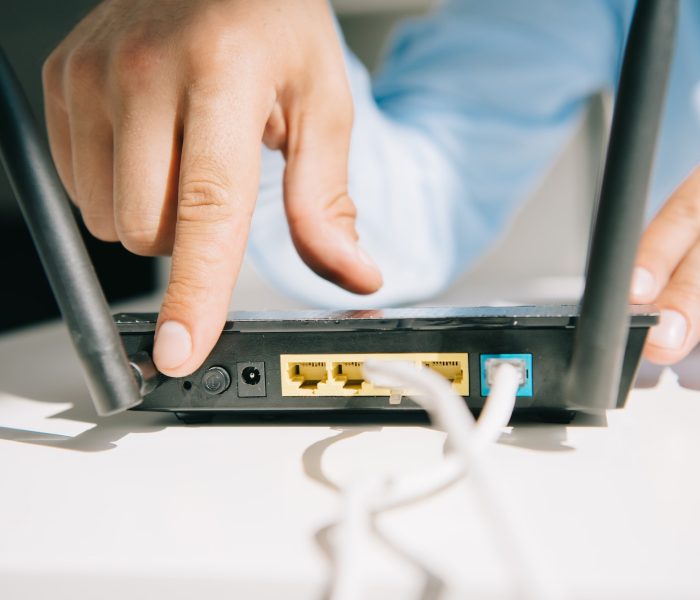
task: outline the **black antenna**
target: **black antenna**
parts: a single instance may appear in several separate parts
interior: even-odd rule
[[[572,359],[565,386],[565,399],[572,408],[592,412],[598,412],[616,406],[623,359],[629,327],[629,313],[628,300],[634,263],[643,224],[656,143],[673,52],[678,11],[678,0],[638,0],[630,28],[624,54],[599,200],[588,260],[586,281],[576,333]]]
[[[8,175],[76,349],[81,360],[85,377],[96,411],[101,415],[114,414],[140,404],[144,383],[142,375],[149,367],[142,368],[142,359],[130,365],[110,314],[106,301],[55,169],[38,130],[26,98],[4,52],[0,47],[0,157]]]

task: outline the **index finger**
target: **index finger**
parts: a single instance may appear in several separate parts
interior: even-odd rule
[[[184,107],[183,139],[176,227],[170,279],[159,317],[153,355],[157,368],[168,376],[183,376],[191,373],[203,363],[220,335],[225,321],[232,291],[244,253],[259,182],[260,146],[266,120],[265,97],[252,86],[231,86],[223,90],[218,82],[215,87],[192,87]]]

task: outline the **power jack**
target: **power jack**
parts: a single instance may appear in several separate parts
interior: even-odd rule
[[[237,364],[238,386],[238,397],[262,397],[266,396],[266,389],[265,366],[265,362],[241,362]]]
[[[256,385],[261,381],[261,377],[260,370],[253,366],[249,366],[244,368],[241,374],[241,377],[244,383],[250,385]]]

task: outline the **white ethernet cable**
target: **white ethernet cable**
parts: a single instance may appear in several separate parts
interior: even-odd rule
[[[541,554],[535,546],[534,538],[524,536],[515,512],[510,508],[507,491],[496,483],[492,465],[488,465],[485,453],[489,443],[496,440],[512,414],[519,385],[519,374],[512,365],[505,363],[496,366],[491,390],[477,423],[463,401],[446,379],[429,369],[417,370],[413,364],[397,361],[368,361],[364,366],[365,377],[376,385],[393,389],[412,389],[417,393],[411,397],[428,412],[434,425],[447,433],[451,445],[443,463],[436,468],[391,480],[378,478],[364,481],[345,490],[340,518],[335,527],[335,566],[330,593],[331,600],[359,600],[367,596],[358,554],[367,537],[372,535],[372,519],[381,512],[420,501],[446,488],[468,475],[485,514],[488,518],[513,580],[513,597],[535,600],[562,600],[566,597],[548,576],[553,570],[540,567]],[[408,553],[401,551],[404,557],[412,559]]]

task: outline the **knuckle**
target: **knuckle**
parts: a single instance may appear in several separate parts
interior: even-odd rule
[[[350,225],[353,229],[357,216],[357,210],[355,205],[347,193],[344,187],[339,191],[330,193],[319,199],[317,205],[319,212],[318,216],[322,221],[336,223],[342,225]],[[287,216],[290,227],[295,229],[306,227],[309,223],[309,205],[306,203],[291,203],[287,209]]]
[[[145,220],[128,220],[124,222],[124,218],[120,219],[118,227],[119,237],[124,247],[131,252],[138,255],[147,256],[158,255],[161,247],[159,236],[159,229],[157,223],[151,223]]]
[[[195,81],[208,78],[219,73],[226,73],[235,72],[238,77],[245,77],[248,73],[252,76],[260,76],[257,68],[260,63],[261,53],[259,40],[251,39],[250,34],[240,27],[232,27],[230,23],[219,18],[211,12],[204,16],[199,27],[194,27],[185,43],[185,64],[190,75]]]
[[[232,219],[234,212],[234,204],[231,197],[230,186],[226,178],[209,173],[200,172],[196,175],[188,176],[181,184],[180,196],[178,206],[178,220],[183,221],[209,223],[223,222]]]
[[[69,56],[66,67],[66,77],[71,87],[78,90],[83,89],[100,80],[101,76],[101,69],[97,55],[88,47],[83,46],[75,49]]]
[[[669,203],[666,216],[670,221],[683,227],[691,225],[700,230],[700,199],[694,195],[688,194],[680,194],[676,197],[674,202]]]
[[[230,56],[227,65],[224,56],[224,52],[219,45],[214,41],[207,41],[205,51],[192,49],[187,53],[186,58],[187,71],[194,80],[201,80],[231,67]]]
[[[60,55],[56,49],[45,60],[42,67],[42,83],[44,91],[47,97],[53,99],[63,99],[63,69],[64,63],[62,55]]]
[[[177,274],[172,275],[168,285],[167,293],[164,303],[173,314],[185,314],[198,304],[198,300],[211,297],[211,286],[206,284],[192,272],[180,268]]]
[[[127,36],[115,47],[111,59],[111,70],[114,75],[117,87],[122,90],[137,91],[145,86],[152,80],[155,73],[161,68],[162,60],[162,55],[160,50],[154,42],[147,36],[139,33]]]
[[[357,210],[355,205],[346,192],[342,192],[335,197],[325,208],[328,219],[347,227],[354,229],[357,216]]]
[[[86,227],[92,236],[104,242],[114,242],[119,240],[114,223],[111,219],[105,218],[104,214],[82,210],[82,217]]]
[[[675,303],[681,306],[694,308],[700,305],[700,281],[690,278],[685,278],[681,279],[675,278],[669,286],[667,295],[672,298]]]

